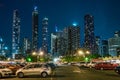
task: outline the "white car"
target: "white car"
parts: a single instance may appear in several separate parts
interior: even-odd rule
[[[6,66],[0,65],[0,78],[9,76],[13,74],[11,70],[10,69],[5,67]]]
[[[91,62],[87,64],[87,67],[92,68],[94,68],[96,63],[98,62]]]
[[[16,71],[16,76],[20,78],[21,78],[25,76],[35,75],[39,75],[43,77],[46,77],[52,73],[52,69],[46,64],[34,63],[30,64],[29,64],[22,68]]]

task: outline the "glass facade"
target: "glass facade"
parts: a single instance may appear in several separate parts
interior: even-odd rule
[[[85,21],[84,24],[85,28],[84,26],[85,31],[84,34],[85,34],[84,47],[90,50],[92,52],[90,53],[95,53],[95,42],[94,29],[94,17],[88,14],[86,16],[85,14],[84,21]]]
[[[34,10],[32,13],[32,49],[33,51],[37,51],[38,49],[38,11],[36,6],[35,5]]]
[[[42,23],[42,50],[45,52],[43,53],[48,53],[48,18],[44,17],[46,18],[43,18]]]
[[[15,54],[19,54],[19,50],[20,44],[19,46],[20,42],[20,16],[18,10],[14,10],[13,15],[13,21],[12,34],[12,58],[15,58]]]

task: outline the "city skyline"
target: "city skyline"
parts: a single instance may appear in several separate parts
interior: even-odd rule
[[[48,29],[48,33],[55,32],[55,26],[59,27],[58,28],[58,29],[63,30],[63,28],[68,26],[71,25],[73,24],[71,23],[76,23],[80,26],[81,30],[81,34],[80,35],[82,40],[80,41],[83,41],[84,31],[84,16],[87,14],[94,16],[94,23],[95,31],[95,35],[98,36],[102,37],[102,39],[106,39],[110,38],[114,36],[114,32],[120,29],[119,26],[120,10],[116,8],[119,7],[119,0],[98,0],[99,1],[93,0],[83,0],[85,1],[79,0],[58,0],[60,1],[53,0],[49,1],[45,0],[12,0],[9,4],[9,1],[5,0],[1,0],[0,3],[0,11],[1,9],[0,18],[0,23],[1,27],[0,32],[0,36],[7,42],[9,46],[11,46],[12,40],[12,26],[13,10],[17,9],[19,12],[21,20],[21,40],[25,37],[33,38],[32,37],[32,12],[34,8],[34,6],[36,6],[38,7],[39,17],[39,33],[41,32],[42,28],[42,18],[46,17],[49,19],[48,24],[49,22]],[[41,39],[41,37],[39,36],[40,37],[39,42]],[[38,45],[41,46],[41,45],[42,44]],[[28,3],[27,5],[25,4]],[[49,36],[50,38],[50,33]]]

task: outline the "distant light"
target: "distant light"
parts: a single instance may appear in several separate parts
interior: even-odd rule
[[[37,10],[38,7],[36,6],[35,5],[34,10]]]
[[[56,58],[55,57],[54,62],[57,62],[58,59]]]
[[[58,28],[59,27],[55,26],[55,31],[58,32]]]
[[[77,26],[77,23],[73,23],[73,26]]]
[[[6,50],[8,50],[8,47],[3,48]]]
[[[27,61],[30,62],[33,60],[31,58],[27,58]]]
[[[86,57],[85,60],[87,63],[89,60],[89,58]]]
[[[42,20],[48,20],[48,18],[46,17]]]
[[[0,39],[1,43],[3,40],[1,37]]]
[[[58,58],[54,58],[54,60],[52,61],[56,62],[60,59]]]

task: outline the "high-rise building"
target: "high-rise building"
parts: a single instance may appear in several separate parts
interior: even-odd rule
[[[19,48],[20,44],[19,46],[20,42],[20,16],[18,10],[14,10],[13,15],[13,21],[12,34],[12,58],[14,59],[15,58],[15,54],[19,54]]]
[[[48,18],[44,17],[46,18],[43,18],[42,23],[42,49],[46,55],[48,52]]]
[[[38,21],[38,11],[36,6],[35,5],[34,10],[32,13],[32,49],[33,51],[37,51],[38,49],[38,26],[39,28]]]
[[[104,57],[105,56],[109,56],[108,47],[108,41],[106,40],[102,40],[101,44],[102,42],[101,52],[101,56]]]
[[[0,55],[4,55],[4,44],[3,39],[4,38],[0,37]]]
[[[101,41],[100,36],[96,36],[95,39],[95,53],[101,55]]]
[[[77,26],[70,26],[65,28],[64,30],[64,34],[63,35],[65,40],[66,48],[66,55],[72,55],[75,53],[73,51],[79,48],[80,48],[80,27],[76,25]]]
[[[109,53],[111,56],[117,56],[117,49],[120,48],[120,31],[116,31],[114,34],[114,37],[113,37],[109,39],[108,40]]]
[[[3,47],[4,45],[3,40],[0,36],[0,55],[2,55]]]
[[[54,57],[63,56],[65,53],[66,49],[65,40],[63,36],[63,32],[62,31],[58,31],[56,32],[51,34],[51,52],[53,56]]]
[[[10,51],[8,47],[7,47],[5,42],[4,41],[2,37],[0,37],[0,54],[1,56],[10,57]]]
[[[57,35],[56,35],[53,33],[51,33],[51,53],[53,57],[56,57],[58,55],[57,48]]]
[[[23,43],[23,55],[26,56],[31,53],[31,42],[28,38],[24,38]]]
[[[85,15],[84,20],[85,22],[84,23],[85,29],[84,27],[85,31],[84,34],[85,34],[84,47],[90,50],[92,52],[90,53],[95,53],[95,42],[94,29],[94,17],[88,14],[86,15]]]

